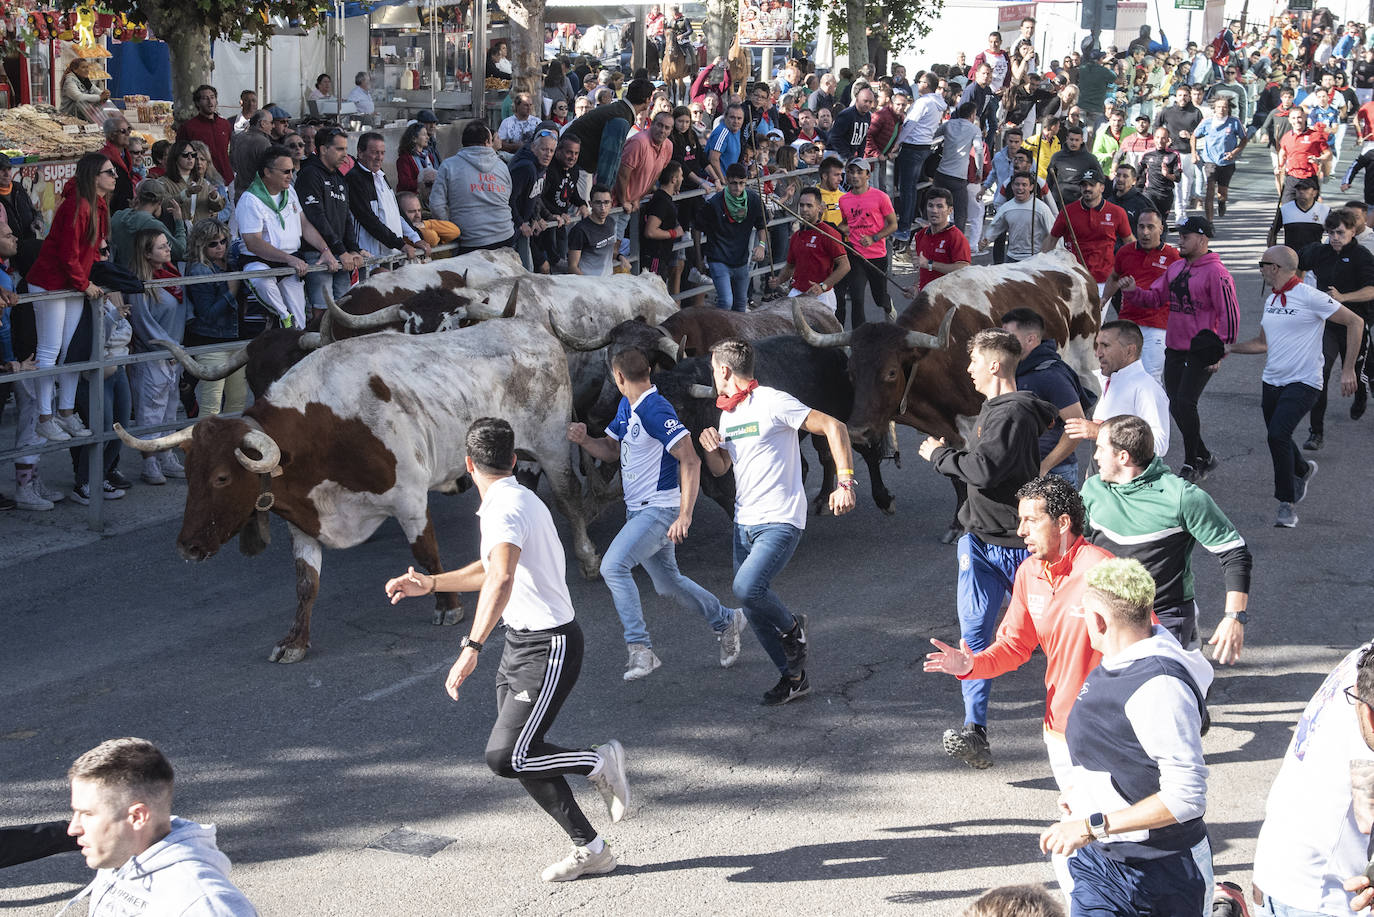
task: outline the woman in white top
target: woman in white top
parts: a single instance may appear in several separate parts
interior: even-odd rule
[[[331,75],[327,73],[321,73],[316,79],[314,87],[308,95],[308,100],[317,102],[333,97],[333,88]]]
[[[1346,326],[1346,350],[1342,363],[1341,394],[1349,398],[1356,390],[1355,367],[1364,330],[1363,319],[1314,287],[1300,283],[1297,253],[1287,246],[1274,246],[1265,251],[1260,262],[1261,273],[1271,291],[1266,300],[1258,337],[1231,345],[1231,353],[1267,354],[1262,379],[1263,387],[1262,404],[1274,473],[1274,494],[1279,503],[1275,527],[1295,528],[1298,518],[1292,506],[1304,498],[1318,463],[1304,457],[1292,437],[1299,422],[1308,414],[1323,389],[1323,364],[1322,341],[1327,320]]]
[[[274,144],[262,156],[256,178],[239,198],[235,211],[238,226],[249,260],[242,268],[247,271],[286,267],[294,269],[295,275],[266,277],[250,281],[255,294],[264,305],[277,315],[283,328],[302,328],[306,320],[306,302],[303,278],[309,266],[296,254],[304,241],[323,254],[319,262],[332,272],[341,271],[341,266],[318,231],[306,217],[291,183],[295,168],[294,162],[285,147]]]

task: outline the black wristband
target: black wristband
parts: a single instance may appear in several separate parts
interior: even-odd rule
[[[475,652],[479,654],[483,648],[483,644],[473,639],[469,636],[465,636],[460,643],[460,649],[472,648]]]

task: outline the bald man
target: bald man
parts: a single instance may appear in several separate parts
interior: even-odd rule
[[[1231,346],[1231,353],[1267,354],[1262,379],[1262,404],[1274,474],[1274,494],[1279,503],[1275,527],[1294,528],[1299,520],[1293,507],[1305,497],[1318,463],[1305,458],[1291,436],[1302,418],[1311,410],[1323,388],[1322,340],[1326,320],[1345,326],[1345,355],[1342,363],[1341,393],[1348,398],[1356,391],[1355,365],[1365,324],[1359,316],[1316,288],[1302,283],[1297,273],[1298,257],[1292,248],[1280,245],[1266,250],[1260,262],[1262,276],[1272,293],[1266,298],[1259,336]]]

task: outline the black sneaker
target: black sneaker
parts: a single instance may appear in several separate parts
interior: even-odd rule
[[[807,616],[804,614],[793,617],[796,623],[791,631],[782,635],[781,638],[789,673],[800,673],[804,671],[807,659],[807,636],[806,632]]]
[[[779,706],[810,693],[810,686],[808,677],[803,671],[800,678],[794,679],[784,675],[775,686],[764,694],[761,705],[766,706]]]
[[[970,725],[958,730],[949,729],[943,734],[942,745],[946,754],[962,761],[974,769],[986,769],[992,766],[993,761],[987,736],[985,730]]]
[[[1201,461],[1196,468],[1199,481],[1207,479],[1211,473],[1219,467],[1220,463],[1219,457],[1213,454],[1206,459]]]
[[[1218,199],[1217,204],[1217,210],[1218,216],[1225,216],[1227,207],[1227,201],[1224,199]]]
[[[1350,408],[1349,415],[1352,420],[1359,420],[1365,413],[1367,408],[1368,394],[1367,389],[1362,388],[1357,390]]]
[[[1190,464],[1184,464],[1179,468],[1178,476],[1189,483],[1196,484],[1200,482],[1201,478],[1196,469]]]
[[[106,476],[105,481],[117,489],[126,490],[133,486],[133,482],[126,477],[117,469],[112,469]]]
[[[17,502],[11,497],[0,495],[0,511],[7,511],[17,509]]]
[[[1318,471],[1318,463],[1313,460],[1308,460],[1308,470],[1304,475],[1295,475],[1295,495],[1294,504],[1301,502],[1307,494],[1310,482]]]
[[[1323,434],[1311,433],[1303,446],[1304,451],[1317,451],[1321,450],[1324,444],[1324,438]]]

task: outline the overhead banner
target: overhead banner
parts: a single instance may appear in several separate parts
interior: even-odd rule
[[[738,41],[741,46],[790,50],[792,44],[793,22],[793,0],[740,0],[738,22]]]

